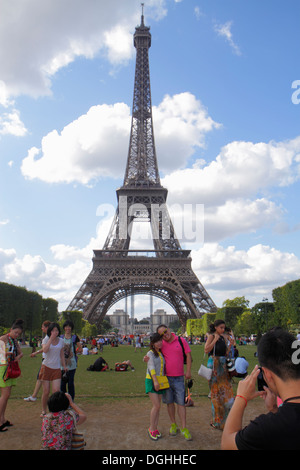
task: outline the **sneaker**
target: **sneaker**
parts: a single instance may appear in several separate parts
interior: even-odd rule
[[[178,427],[177,427],[176,423],[172,423],[171,428],[170,426],[169,434],[170,436],[174,436],[176,435],[178,431]]]
[[[23,399],[25,400],[24,401],[30,402],[34,402],[38,399],[31,396],[28,397]]]
[[[148,434],[151,440],[157,441],[158,439],[156,432],[156,431],[151,432],[149,428],[148,430]]]
[[[182,436],[184,436],[186,440],[190,441],[191,439],[192,441],[192,437],[190,433],[187,428],[184,428],[180,430]]]
[[[162,437],[161,433],[157,430],[154,431],[154,432],[157,437],[157,438],[161,438]]]

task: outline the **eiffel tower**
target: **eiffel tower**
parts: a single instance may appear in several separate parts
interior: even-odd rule
[[[109,309],[121,299],[137,294],[148,294],[161,299],[168,303],[176,312],[182,325],[185,326],[187,319],[200,318],[204,313],[216,311],[216,306],[192,270],[190,251],[182,249],[174,232],[174,228],[166,206],[167,190],[161,184],[158,169],[153,129],[149,60],[148,52],[151,45],[150,28],[144,25],[144,16],[142,11],[141,24],[135,28],[134,43],[136,50],[136,63],[131,130],[127,163],[123,186],[116,190],[118,204],[110,230],[102,250],[94,250],[92,270],[66,310],[81,310],[85,319],[92,324],[100,325]],[[144,220],[150,222],[154,250],[130,250],[133,223],[138,220]]]

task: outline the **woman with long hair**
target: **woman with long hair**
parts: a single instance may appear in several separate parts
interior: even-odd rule
[[[221,430],[224,428],[225,422],[234,400],[234,395],[230,376],[227,367],[226,361],[230,352],[232,342],[225,333],[226,325],[224,320],[217,320],[212,324],[210,325],[207,340],[205,344],[205,351],[212,360],[212,368],[213,370],[210,385],[212,409],[212,419],[211,426]]]
[[[146,393],[148,394],[152,404],[152,408],[150,414],[150,425],[148,432],[150,439],[155,441],[162,436],[158,429],[158,425],[161,402],[161,395],[165,392],[161,389],[156,376],[166,375],[164,374],[165,364],[164,359],[160,349],[162,345],[162,338],[160,334],[156,333],[150,338],[150,349],[147,354],[149,360],[147,363],[147,370],[145,384]]]
[[[47,335],[42,342],[42,347],[44,355],[45,356],[40,371],[39,378],[42,382],[43,389],[42,400],[42,411],[41,418],[47,413],[47,405],[51,384],[52,386],[52,393],[60,391],[61,381],[61,365],[66,372],[66,367],[64,353],[64,340],[60,336],[60,327],[58,323],[53,322],[48,326]]]
[[[16,385],[16,378],[6,378],[7,365],[12,361],[19,362],[23,355],[17,339],[23,331],[23,320],[19,319],[14,322],[8,334],[6,334],[0,337],[0,386],[1,390],[0,407],[0,432],[4,432],[8,430],[8,427],[12,426],[12,423],[5,418],[5,413],[9,397],[11,393],[12,387]]]

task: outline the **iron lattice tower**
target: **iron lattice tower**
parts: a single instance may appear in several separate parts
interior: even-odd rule
[[[136,294],[150,294],[166,301],[176,312],[183,326],[188,318],[200,318],[204,313],[216,310],[216,306],[192,270],[190,251],[182,249],[176,237],[166,204],[167,190],[160,184],[153,129],[149,59],[149,49],[151,45],[150,28],[145,26],[143,13],[140,26],[136,27],[134,37],[134,46],[136,50],[136,62],[131,130],[128,155],[123,186],[117,190],[118,205],[112,225],[102,250],[94,250],[93,269],[69,305],[68,310],[81,310],[90,323],[99,325],[107,312],[115,303],[124,298]],[[129,250],[130,245],[133,222],[141,218],[150,222],[154,250]]]

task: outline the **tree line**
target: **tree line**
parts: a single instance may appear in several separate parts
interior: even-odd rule
[[[189,335],[201,336],[206,334],[210,323],[213,323],[215,319],[224,319],[226,323],[233,331],[236,336],[249,336],[254,333],[258,338],[269,329],[274,326],[279,326],[294,333],[300,332],[300,279],[289,282],[283,286],[274,289],[272,292],[273,302],[265,299],[257,303],[250,309],[249,302],[244,296],[233,299],[228,299],[223,302],[222,307],[218,309],[216,313],[206,313],[201,319],[187,320],[186,330]]]
[[[11,327],[13,323],[16,319],[21,318],[24,322],[24,329],[27,335],[31,338],[32,336],[41,334],[41,326],[44,320],[57,321],[58,317],[58,303],[55,299],[49,298],[44,298],[37,292],[28,290],[24,287],[19,287],[8,283],[0,282],[0,332],[3,333],[6,329]]]
[[[28,290],[24,287],[21,287],[6,283],[0,281],[0,335],[4,334],[12,325],[16,319],[21,318],[24,322],[24,338],[30,342],[34,336],[41,337],[41,326],[44,321],[56,322],[63,326],[65,319],[70,319],[74,324],[74,332],[85,337],[97,336],[98,330],[96,326],[91,324],[82,318],[82,312],[78,311],[68,311],[58,312],[58,302],[52,298],[44,298],[37,292]]]

